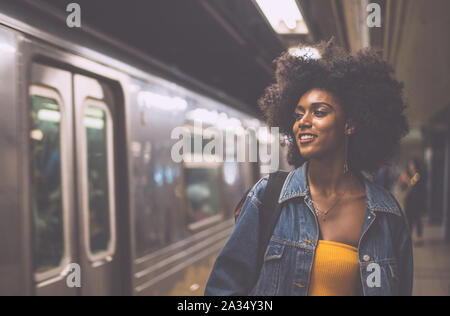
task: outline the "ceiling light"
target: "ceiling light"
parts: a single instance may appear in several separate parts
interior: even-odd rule
[[[289,49],[289,53],[294,56],[297,57],[307,59],[320,59],[321,57],[320,53],[316,48],[310,47],[303,47],[299,48],[300,47],[294,47]]]
[[[308,29],[298,6],[295,0],[255,0],[255,1],[264,15],[275,31],[280,34],[308,34]]]

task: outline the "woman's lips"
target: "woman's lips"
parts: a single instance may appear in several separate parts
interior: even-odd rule
[[[310,136],[303,139],[302,140],[302,135],[299,135],[298,140],[299,138],[300,144],[308,144],[313,142],[317,137],[318,136],[312,135]]]
[[[302,144],[305,144],[310,143],[314,141],[314,137],[313,139],[304,140],[300,140],[301,145]]]

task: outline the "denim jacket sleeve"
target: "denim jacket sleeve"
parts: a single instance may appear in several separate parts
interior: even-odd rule
[[[257,260],[259,225],[259,215],[258,208],[261,203],[260,196],[263,192],[267,183],[267,178],[262,178],[250,191],[246,199],[231,236],[230,237],[216,260],[209,278],[205,291],[205,295],[212,296],[244,296],[249,295],[258,277],[255,267],[257,266]]]

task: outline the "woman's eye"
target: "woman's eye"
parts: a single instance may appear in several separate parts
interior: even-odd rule
[[[327,115],[327,112],[321,111],[315,111],[315,115],[319,117],[323,117]]]
[[[299,113],[294,113],[293,116],[296,121],[298,121],[302,118],[303,114]]]

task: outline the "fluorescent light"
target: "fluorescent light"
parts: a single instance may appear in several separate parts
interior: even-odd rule
[[[85,116],[83,121],[85,126],[85,127],[93,129],[101,130],[103,129],[105,124],[104,120],[105,114],[103,110],[94,106],[90,106],[85,109]]]
[[[85,126],[85,127],[98,130],[102,130],[104,127],[104,121],[100,119],[85,117],[83,121]]]
[[[0,43],[0,51],[4,53],[15,53],[16,51],[16,47],[13,46],[7,43]]]
[[[59,107],[58,104],[54,103],[42,103],[41,105],[47,109],[59,111]]]
[[[40,141],[42,141],[43,137],[43,134],[41,130],[37,129],[30,131],[30,137],[35,140]]]
[[[39,120],[43,121],[52,122],[57,122],[59,123],[61,119],[61,115],[59,112],[50,110],[42,109],[38,111],[37,115]]]
[[[307,34],[309,31],[298,6],[295,0],[255,0],[261,10],[275,31],[280,34]]]
[[[104,111],[101,109],[93,107],[87,107],[85,110],[85,116],[88,116],[94,118],[98,118],[103,119],[104,117]]]
[[[144,106],[148,108],[155,108],[166,111],[170,112],[177,111],[185,111],[188,105],[187,101],[180,97],[174,97],[162,95],[149,91],[140,91],[137,97],[138,105],[142,107]]]
[[[241,133],[243,129],[242,122],[238,119],[234,117],[230,117],[225,113],[221,112],[213,111],[203,108],[197,108],[197,109],[189,111],[186,114],[187,119],[191,121],[195,121],[215,126],[217,128],[224,131],[227,130],[233,130],[237,132],[237,133]]]
[[[297,47],[293,47],[289,49],[289,52],[292,56],[299,57],[306,59],[320,59],[321,57],[320,53],[319,52],[316,48],[310,47],[303,47],[301,48]]]
[[[233,185],[235,182],[237,178],[238,172],[239,172],[238,167],[236,163],[225,163],[223,166],[223,177],[225,182],[229,185]]]
[[[212,125],[216,125],[219,120],[219,113],[216,111],[210,111],[206,109],[202,108],[197,108],[197,109],[190,111],[186,114],[187,119],[192,121],[196,121]],[[227,117],[224,118],[227,119]]]
[[[253,128],[255,129],[259,127],[260,125],[260,121],[257,119],[244,119],[245,125],[249,128]]]

